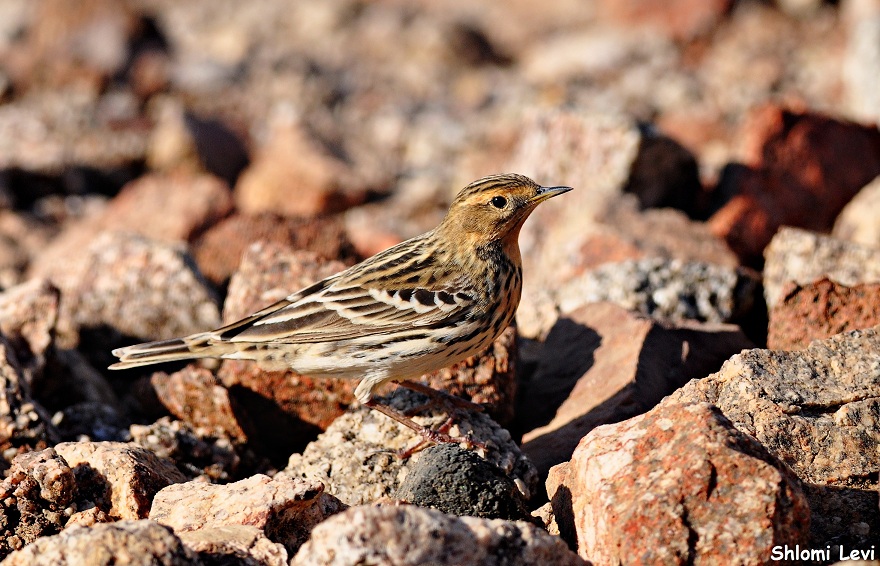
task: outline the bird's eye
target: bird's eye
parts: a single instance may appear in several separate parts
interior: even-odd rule
[[[499,209],[504,208],[507,204],[507,199],[502,196],[494,196],[490,201],[491,205]]]

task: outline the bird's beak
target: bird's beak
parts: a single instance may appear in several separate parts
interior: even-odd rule
[[[571,191],[572,187],[562,186],[558,186],[554,187],[539,187],[536,192],[535,196],[531,200],[536,204],[558,195]]]

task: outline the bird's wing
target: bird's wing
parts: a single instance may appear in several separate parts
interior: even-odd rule
[[[308,287],[249,317],[213,332],[216,340],[238,342],[310,343],[354,338],[387,332],[452,323],[465,317],[475,303],[476,294],[464,275],[429,285],[406,285],[406,278],[364,276],[363,263],[358,270],[352,268]]]

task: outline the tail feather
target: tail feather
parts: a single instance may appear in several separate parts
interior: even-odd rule
[[[211,342],[212,333],[203,333],[180,339],[163,340],[138,344],[113,350],[112,354],[121,360],[109,366],[109,369],[117,370],[154,364],[163,362],[210,357],[220,357],[224,353],[219,351],[216,344]]]

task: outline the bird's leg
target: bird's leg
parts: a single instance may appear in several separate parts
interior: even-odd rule
[[[440,405],[443,405],[449,408],[469,411],[474,412],[484,412],[484,407],[480,405],[440,390],[435,389],[420,383],[409,380],[402,380],[396,383],[399,385],[423,394],[429,398],[429,402],[423,405],[407,411],[407,415],[415,414],[427,408]]]
[[[453,423],[452,418],[450,418],[437,430],[433,430],[418,424],[402,413],[385,405],[383,405],[371,399],[365,403],[365,405],[382,413],[392,419],[411,429],[422,437],[422,441],[412,448],[399,452],[398,456],[402,458],[406,458],[425,447],[426,443],[433,443],[438,444],[442,443],[457,444],[463,443],[469,448],[481,448],[485,449],[485,446],[468,438],[454,437],[446,433]]]

